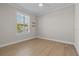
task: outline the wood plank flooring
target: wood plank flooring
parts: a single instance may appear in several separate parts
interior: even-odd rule
[[[30,40],[15,44],[7,46],[7,47],[0,48],[0,56],[77,56],[77,54],[73,45],[66,44],[53,41],[46,40],[44,39],[39,39],[38,38]]]

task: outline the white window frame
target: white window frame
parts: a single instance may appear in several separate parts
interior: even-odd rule
[[[30,16],[28,15],[23,14],[18,12],[16,15],[16,18],[18,14],[24,16],[28,18],[28,31],[26,31],[25,27],[23,31],[19,33],[19,31],[18,33],[16,29],[16,35],[20,35],[27,34],[29,33],[31,28],[30,27],[30,22],[31,24],[30,20]],[[24,25],[25,24],[25,20],[23,20]],[[17,18],[16,20],[16,25],[17,23]]]

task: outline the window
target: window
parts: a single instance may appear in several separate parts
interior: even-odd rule
[[[28,16],[22,15],[24,14],[17,13],[17,15],[16,20],[17,18],[16,30],[18,33],[25,32],[30,32],[30,17]]]

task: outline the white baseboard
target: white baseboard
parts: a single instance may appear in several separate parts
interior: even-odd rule
[[[43,37],[37,37],[37,38],[49,40],[58,42],[63,43],[74,45],[74,43],[72,42],[68,42],[60,40],[54,39],[47,38]]]
[[[75,43],[74,46],[79,57],[79,49],[77,45]]]
[[[10,45],[22,42],[28,40],[30,40],[35,38],[37,37],[30,37],[32,38],[27,38],[14,42],[7,43],[2,45],[0,45],[0,48],[5,47],[9,45]]]
[[[62,43],[70,44],[74,45],[75,48],[79,56],[79,51],[77,45],[72,42],[68,42],[55,39],[53,39],[42,37],[30,37],[32,38],[28,38],[20,40],[15,42],[11,42],[6,44],[0,45],[0,48],[8,46],[14,44],[19,43],[24,41],[29,40],[36,38],[44,39],[54,41]]]
[[[21,42],[32,39],[37,38],[49,40],[59,42],[69,44],[75,45],[71,42],[67,42],[59,40],[53,39],[42,37],[30,37],[32,38],[28,38],[20,40],[15,42],[11,42],[6,44],[0,45],[0,48],[10,45],[15,44]]]

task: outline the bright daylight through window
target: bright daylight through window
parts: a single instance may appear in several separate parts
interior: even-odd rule
[[[18,33],[25,32],[30,32],[30,17],[19,13],[17,13],[16,20],[17,18],[16,30]]]

